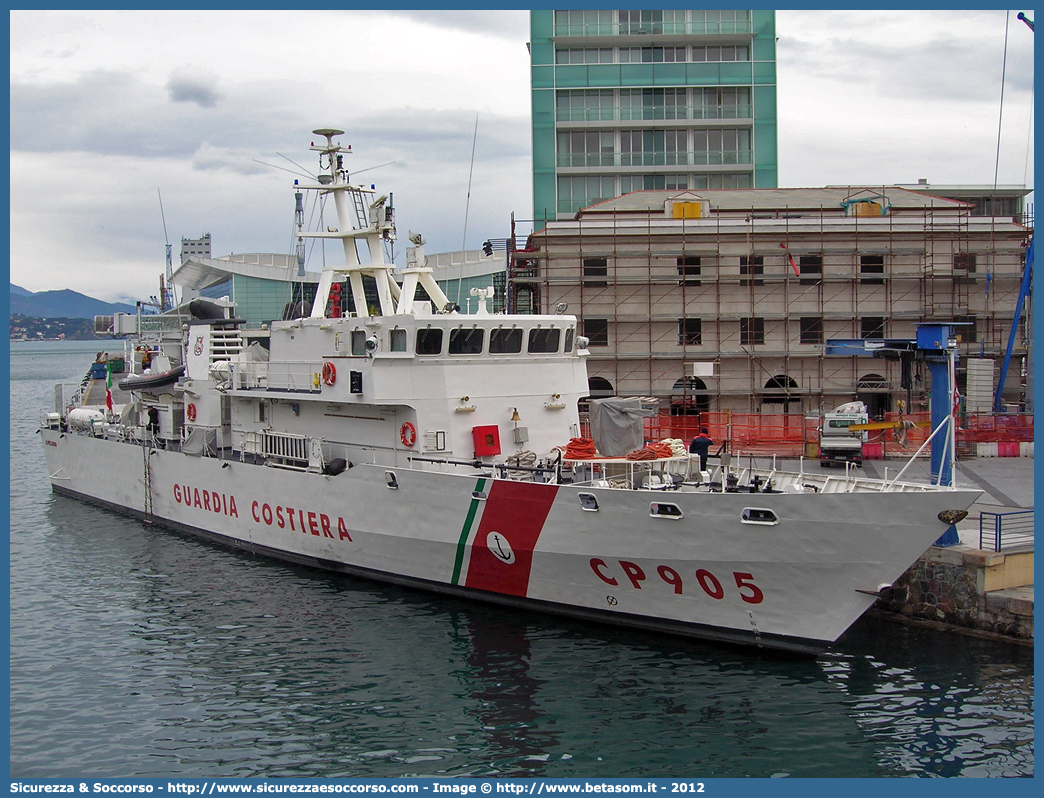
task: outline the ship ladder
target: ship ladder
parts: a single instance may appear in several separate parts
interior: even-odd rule
[[[143,458],[144,492],[144,519],[146,523],[152,523],[153,509],[152,482],[151,475],[151,456],[155,450],[151,447],[146,446],[142,446]]]
[[[357,219],[357,229],[366,229],[370,227],[368,207],[362,192],[355,190],[349,190]]]

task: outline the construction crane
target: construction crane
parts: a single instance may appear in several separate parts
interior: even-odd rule
[[[160,189],[157,189],[164,232],[166,261],[165,280],[161,277],[161,294],[159,301],[161,312],[175,308],[176,300],[172,278],[173,271],[172,266],[172,249],[167,232]]]

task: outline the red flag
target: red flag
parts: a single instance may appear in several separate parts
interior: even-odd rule
[[[789,251],[786,253],[787,259],[795,274],[795,275],[800,276],[799,268]],[[785,250],[787,249],[787,245],[784,242],[779,245]]]

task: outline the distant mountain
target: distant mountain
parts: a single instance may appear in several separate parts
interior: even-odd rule
[[[134,313],[136,309],[131,305],[120,303],[110,303],[92,298],[68,289],[47,291],[35,293],[28,292],[12,284],[10,296],[10,313],[39,318],[75,318],[92,319],[97,315],[110,315],[116,312]]]

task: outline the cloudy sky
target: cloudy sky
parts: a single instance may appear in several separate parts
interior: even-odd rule
[[[315,127],[340,127],[353,148],[348,169],[395,198],[401,252],[409,229],[426,235],[429,253],[461,249],[466,221],[468,249],[508,235],[510,215],[525,221],[532,215],[527,11],[80,11],[13,11],[10,16],[11,282],[34,292],[65,287],[112,302],[156,295],[165,260],[159,191],[177,266],[179,239],[211,232],[214,254],[293,251],[293,164],[314,169],[314,154],[306,150]],[[913,182],[993,184],[1006,21],[1003,11],[777,11],[780,186]],[[1010,11],[999,183],[1032,184],[1032,33]],[[473,142],[474,165],[468,201]]]

